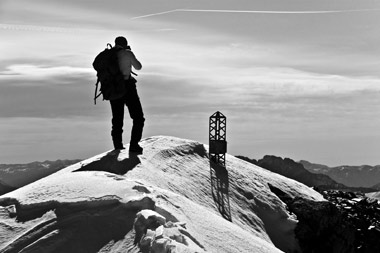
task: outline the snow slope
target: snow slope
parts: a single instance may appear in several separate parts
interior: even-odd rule
[[[379,201],[380,201],[380,191],[376,192],[367,193],[366,196],[371,198],[376,199]]]
[[[291,196],[320,201],[324,200],[320,194],[302,184],[266,170],[229,155],[226,156],[226,169],[220,168],[209,162],[206,145],[193,141],[164,136],[157,136],[142,140],[145,154],[136,156],[128,153],[127,149],[120,152],[109,151],[68,167],[54,174],[0,197],[0,252],[204,252],[297,252],[298,246],[294,236],[296,217],[289,215],[283,202],[269,189],[268,182]]]

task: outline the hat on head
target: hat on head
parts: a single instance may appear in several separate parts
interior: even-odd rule
[[[127,46],[128,44],[128,43],[126,38],[122,36],[120,36],[115,39],[115,44],[118,45],[123,46]]]

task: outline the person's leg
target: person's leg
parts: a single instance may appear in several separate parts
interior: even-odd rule
[[[129,112],[130,116],[133,120],[133,124],[131,134],[130,146],[133,148],[134,147],[139,147],[138,143],[141,139],[145,120],[144,116],[143,111],[139,97],[137,93],[136,85],[132,85],[134,86],[129,87],[127,91],[126,105],[127,105]]]
[[[122,136],[123,130],[124,110],[125,101],[123,97],[120,99],[114,100],[110,100],[111,107],[112,113],[112,127],[111,134],[115,150],[116,149],[122,149],[123,147]]]

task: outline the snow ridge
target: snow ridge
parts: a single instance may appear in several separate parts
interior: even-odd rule
[[[54,174],[0,197],[0,252],[190,252],[296,252],[300,249],[294,236],[294,229],[297,222],[296,217],[288,213],[286,206],[269,188],[268,183],[292,197],[301,197],[312,200],[321,201],[323,196],[302,184],[273,173],[229,155],[226,156],[226,168],[222,170],[212,165],[208,159],[207,146],[198,142],[165,136],[156,136],[142,140],[141,144],[144,148],[144,155],[134,155],[125,150],[119,151],[109,151],[70,166]]]

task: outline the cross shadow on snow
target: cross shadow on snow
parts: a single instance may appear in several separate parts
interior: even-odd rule
[[[219,211],[223,218],[227,220],[232,221],[230,208],[229,193],[229,181],[228,172],[226,168],[216,163],[210,159],[210,169],[211,185],[212,195],[215,203]]]
[[[126,158],[127,151],[122,150],[114,150],[109,152],[98,160],[82,166],[83,167],[73,172],[80,171],[103,171],[112,173],[120,175],[123,175],[137,166],[141,162],[137,154],[130,151]]]

